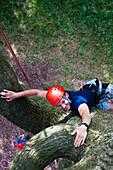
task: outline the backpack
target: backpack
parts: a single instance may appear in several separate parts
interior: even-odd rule
[[[93,92],[94,94],[95,92],[97,97],[96,98],[96,104],[98,104],[101,99],[105,98],[108,93],[108,91],[106,94],[106,88],[108,87],[109,83],[103,83],[96,78],[97,79],[93,79],[89,81],[88,80],[86,84],[85,82],[85,85],[81,88],[84,89],[89,90]]]

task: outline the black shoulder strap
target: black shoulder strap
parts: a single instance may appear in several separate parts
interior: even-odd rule
[[[105,91],[109,84],[110,83],[102,83],[102,94],[103,94],[107,93]]]
[[[96,92],[100,91],[99,90],[99,81],[96,77],[96,82],[95,80],[96,84]]]

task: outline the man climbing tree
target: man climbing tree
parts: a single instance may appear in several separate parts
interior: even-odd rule
[[[102,110],[113,110],[113,103],[112,105],[113,99],[112,101],[113,93],[113,85],[104,83],[101,83],[98,79],[94,79],[90,81],[89,81],[84,85],[82,90],[76,91],[68,91],[63,88],[63,87],[56,85],[52,86],[48,91],[44,91],[35,89],[28,90],[20,92],[15,92],[7,90],[4,90],[4,91],[0,93],[2,98],[6,99],[6,101],[11,101],[17,98],[23,97],[26,96],[36,96],[44,98],[47,98],[50,103],[54,106],[56,106],[60,108],[60,109],[69,110],[74,110],[78,112],[82,119],[82,123],[80,127],[77,128],[71,133],[72,135],[77,134],[76,138],[74,142],[75,147],[78,147],[83,144],[86,138],[87,134],[87,129],[90,124],[91,120],[90,110],[92,107],[96,107]]]
[[[37,101],[37,105],[26,97],[22,97],[16,99],[11,102],[7,102],[7,101],[0,98],[0,106],[1,114],[11,122],[27,131],[31,132],[36,135],[28,141],[30,142],[25,144],[25,145],[17,156],[12,163],[9,169],[13,170],[13,169],[17,168],[21,170],[26,169],[38,169],[40,170],[47,166],[49,163],[58,158],[67,158],[74,162],[72,169],[77,169],[84,168],[84,164],[81,164],[81,161],[86,161],[86,169],[90,168],[94,169],[98,166],[100,168],[104,167],[106,170],[106,167],[110,169],[113,166],[111,157],[112,155],[112,123],[113,125],[112,118],[113,114],[109,112],[109,114],[105,112],[101,111],[101,112],[97,111],[93,116],[92,122],[89,129],[87,138],[87,142],[83,145],[81,147],[75,148],[73,144],[75,136],[71,135],[75,128],[79,126],[80,120],[77,116],[66,123],[55,125],[57,126],[51,126],[50,119],[46,115],[50,115],[50,110],[46,110],[42,108],[38,105],[38,99]],[[4,95],[9,94],[5,91],[4,93],[3,90],[5,88],[14,91],[23,93],[23,89],[18,82],[16,77],[14,73],[8,63],[4,61],[4,57],[0,57],[0,73],[0,86],[1,96],[8,98]],[[68,101],[69,103],[65,109],[70,108],[68,107],[73,105],[66,99],[63,103]],[[64,97],[66,92],[69,93],[65,89]],[[62,95],[63,98],[60,101],[65,99]],[[33,91],[33,89],[29,91]]]

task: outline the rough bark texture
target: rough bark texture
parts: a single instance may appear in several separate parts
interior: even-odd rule
[[[16,169],[23,170],[23,169],[30,170],[36,170],[34,169],[43,170],[44,168],[44,167],[57,158],[63,157],[65,158],[66,157],[76,162],[80,159],[83,154],[84,150],[82,146],[81,151],[81,153],[80,150],[74,148],[73,144],[74,140],[74,136],[73,138],[70,134],[73,128],[73,125],[69,125],[61,124],[60,125],[56,125],[48,128],[39,133],[32,138],[25,146],[14,160],[9,169],[11,169],[12,170],[18,168]],[[80,156],[79,151],[81,154]]]
[[[16,125],[27,131],[31,132],[34,134],[38,132],[49,125],[49,119],[47,122],[44,118],[44,111],[40,109],[39,105],[35,103],[34,103],[26,97],[24,97],[11,101],[13,102],[7,102],[3,99],[0,98],[0,114],[2,115],[10,121],[14,123]],[[0,90],[1,92],[4,88],[5,89],[16,91],[21,91],[23,90],[19,83],[18,82],[16,77],[13,71],[8,63],[3,59],[4,57],[0,55]]]
[[[96,169],[101,170],[103,169],[108,170],[112,170],[113,168],[113,125],[113,113],[111,112],[97,111],[97,109],[95,113],[94,111],[92,114],[92,121],[91,125],[89,129],[88,135],[86,143],[86,148],[85,146],[86,151],[83,157],[79,162],[72,166],[68,168],[64,168],[62,169],[69,170],[75,169],[78,170],[82,170],[80,169],[89,170]]]
[[[45,119],[45,112],[47,111],[42,110],[39,106],[35,104],[26,98],[18,99],[8,103],[4,100],[0,98],[0,110],[2,115],[15,124],[23,129],[33,133],[39,132],[40,130],[45,129],[39,133],[32,138],[24,147],[17,156],[11,164],[9,169],[14,170],[12,169],[27,170],[41,170],[45,167],[56,158],[65,158],[74,161],[68,165],[69,168],[67,168],[67,163],[61,166],[60,165],[60,169],[73,169],[79,170],[83,169],[87,170],[88,169],[100,169],[111,170],[113,166],[113,112],[92,111],[92,122],[90,126],[87,139],[85,145],[78,148],[75,148],[73,144],[75,137],[70,135],[74,128],[76,128],[77,124],[81,122],[81,118],[73,118],[69,120],[67,124],[60,124],[44,129],[46,127],[50,125],[50,119]],[[17,91],[23,90],[22,89],[8,63],[0,56],[0,91],[7,89]],[[75,164],[70,167],[69,166]]]
[[[43,170],[43,168],[55,159],[58,158],[66,158],[72,161],[73,161],[74,165],[72,167],[68,168],[66,168],[70,170],[74,169],[78,170],[85,169],[83,170],[92,169],[105,169],[107,170],[112,169],[113,165],[113,131],[113,126],[112,128],[113,120],[113,114],[109,112],[110,113],[98,112],[94,112],[92,114],[93,116],[93,120],[91,126],[89,130],[87,139],[85,144],[78,148],[75,148],[73,144],[75,136],[71,136],[70,134],[77,125],[77,121],[78,122],[80,123],[80,119],[75,117],[70,119],[71,120],[67,123],[56,125],[48,128],[42,131],[33,137],[31,139],[20,152],[18,155],[11,164],[9,169],[14,170],[12,169],[27,170]],[[60,168],[61,169],[65,169],[65,165]]]

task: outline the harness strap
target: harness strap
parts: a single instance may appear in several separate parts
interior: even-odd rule
[[[96,92],[100,91],[99,90],[99,81],[96,77],[96,82],[95,80],[96,84]]]
[[[99,104],[109,100],[113,99],[113,97],[110,98],[107,98],[107,96],[108,93],[106,93],[106,88],[108,87],[109,83],[102,83],[102,91],[100,94],[99,89],[99,81],[96,77],[96,82],[95,80],[96,85],[92,84],[85,84],[82,89],[83,90],[84,89],[92,91],[94,93],[96,93],[97,99],[96,100],[96,104]],[[104,98],[106,97],[107,99],[106,99],[102,101],[99,101]],[[108,95],[113,95],[113,93],[111,93]]]
[[[69,103],[72,103],[72,101],[63,95],[62,97],[66,99],[66,101],[67,99]]]
[[[109,84],[110,83],[102,83],[102,94],[105,94],[105,91]]]
[[[102,103],[109,100],[113,99],[113,97],[109,98],[108,98],[104,100],[99,102],[98,104]],[[113,93],[112,93],[108,95],[113,95]]]

